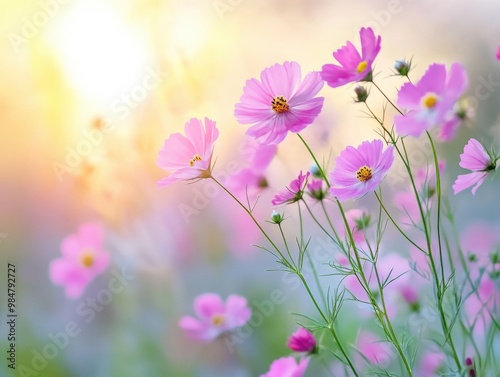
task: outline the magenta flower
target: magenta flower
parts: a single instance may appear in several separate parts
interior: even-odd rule
[[[203,178],[209,178],[211,175],[211,161],[214,143],[217,138],[219,133],[215,122],[205,117],[205,128],[201,120],[193,118],[185,126],[186,137],[178,133],[173,134],[164,142],[164,146],[160,149],[157,160],[157,165],[164,170],[171,171],[171,174],[157,182],[158,186],[166,186],[174,182],[182,180],[191,180]]]
[[[340,49],[333,53],[333,57],[341,64],[339,65],[329,64],[323,65],[321,75],[324,81],[333,88],[341,86],[350,82],[367,81],[371,81],[372,77],[372,64],[380,50],[381,46],[381,36],[376,37],[371,28],[362,28],[360,31],[361,47],[362,50],[361,55],[350,41]]]
[[[302,377],[307,367],[309,362],[309,358],[302,358],[298,364],[293,357],[289,356],[290,357],[285,357],[275,360],[271,365],[270,369],[267,373],[260,376],[261,377]]]
[[[251,318],[251,309],[248,307],[246,298],[238,295],[230,295],[224,302],[218,294],[210,293],[206,293],[197,297],[194,302],[194,309],[198,318],[187,316],[182,317],[179,322],[179,327],[186,332],[187,336],[193,339],[206,342],[212,341],[225,332],[244,325]]]
[[[274,205],[288,204],[296,202],[303,197],[303,193],[310,175],[310,172],[307,172],[304,176],[301,170],[299,175],[296,179],[292,180],[289,186],[285,189],[276,194],[271,203]]]
[[[475,139],[471,138],[464,147],[464,151],[460,156],[460,161],[459,166],[472,171],[472,173],[458,176],[452,187],[455,195],[464,190],[474,185],[475,185],[472,189],[472,194],[475,195],[476,190],[480,187],[485,180],[489,172],[496,169],[496,162],[498,158],[492,158],[481,144]]]
[[[328,190],[323,187],[323,183],[324,183],[323,179],[314,179],[309,183],[307,184],[308,194],[313,198],[316,200],[320,201],[324,199],[328,194]]]
[[[379,140],[375,140],[371,142],[365,141],[356,148],[349,146],[337,157],[335,168],[331,174],[331,193],[341,201],[358,198],[377,188],[394,161],[393,148],[391,145],[383,152],[383,143]]]
[[[284,62],[284,65],[276,64],[263,70],[260,76],[261,80],[251,79],[246,82],[240,102],[236,104],[234,114],[240,124],[255,124],[247,130],[246,134],[255,138],[259,143],[268,144],[278,144],[284,139],[288,131],[297,133],[313,122],[321,111],[324,99],[323,97],[315,97],[324,85],[319,72],[309,72],[302,82],[300,65],[295,62]]]
[[[500,59],[500,45],[499,45],[497,50],[496,57],[499,61]]]
[[[105,270],[109,263],[110,258],[108,252],[104,250],[103,241],[103,229],[101,225],[93,223],[85,223],[80,226],[77,232],[64,238],[61,244],[62,257],[54,260],[50,263],[49,272],[51,280],[55,284],[64,286],[66,296],[70,298],[78,298],[83,292],[85,288],[94,278]]]
[[[416,85],[412,83],[405,83],[399,91],[397,104],[409,111],[404,115],[396,115],[394,119],[396,130],[401,136],[411,135],[417,137],[423,132],[435,126],[441,126],[449,119],[449,115],[458,99],[463,94],[467,87],[468,81],[466,73],[463,67],[458,63],[453,63],[447,75],[445,66],[441,64],[431,64],[424,75]],[[456,125],[448,124],[445,126],[451,128],[443,133],[445,137],[449,137]]]
[[[313,353],[316,351],[316,347],[317,343],[315,338],[313,334],[308,330],[304,328],[300,327],[290,336],[288,340],[287,345],[292,351],[298,352],[302,352]]]

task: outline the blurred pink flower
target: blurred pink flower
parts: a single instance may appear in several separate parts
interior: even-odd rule
[[[346,219],[353,236],[355,243],[359,245],[361,243],[365,241],[364,231],[369,227],[370,223],[370,216],[368,212],[364,209],[352,209],[345,212]],[[348,237],[343,221],[340,227],[340,234],[344,237]]]
[[[164,170],[171,171],[171,174],[157,182],[158,186],[166,186],[174,182],[182,180],[191,180],[203,178],[207,178],[211,176],[211,161],[213,149],[213,145],[218,136],[219,132],[214,121],[205,117],[205,127],[201,120],[193,118],[185,124],[185,130],[186,136],[177,133],[173,134],[164,142],[164,146],[160,149],[157,160],[157,165]]]
[[[402,86],[399,92],[397,101],[398,105],[409,111],[404,115],[396,115],[394,119],[396,130],[401,136],[411,135],[417,137],[423,132],[435,126],[440,126],[444,124],[446,120],[458,99],[464,92],[468,85],[468,81],[466,73],[463,67],[458,63],[453,63],[447,75],[445,66],[441,64],[431,64],[424,75],[416,85],[412,83],[407,83]],[[445,130],[445,136],[451,136],[446,134],[453,130]]]
[[[103,229],[101,225],[94,223],[85,223],[80,226],[77,233],[69,235],[63,240],[61,245],[62,257],[52,261],[49,267],[50,278],[54,284],[65,286],[65,293],[68,298],[78,298],[83,292],[87,284],[91,282],[96,276],[104,271],[109,264],[110,258],[109,253],[103,249]]]
[[[360,32],[361,46],[362,51],[360,56],[358,51],[350,41],[344,46],[333,53],[333,56],[341,65],[329,64],[323,65],[321,75],[324,81],[331,87],[335,88],[351,82],[366,81],[371,81],[372,75],[372,64],[380,50],[381,46],[381,36],[376,37],[371,28],[361,28]]]
[[[313,334],[308,330],[302,327],[300,327],[288,338],[287,347],[296,352],[301,352],[314,353],[316,349],[317,342]]]
[[[382,340],[375,335],[367,331],[362,331],[358,336],[356,343],[356,347],[361,355],[356,355],[356,363],[360,368],[366,360],[372,364],[377,364],[383,366],[387,366],[389,363],[392,356],[390,345],[385,341]]]
[[[423,376],[437,376],[439,371],[440,367],[446,365],[446,357],[441,351],[434,350],[430,351],[425,351],[420,360],[420,363],[418,371],[419,373],[414,375]]]
[[[309,358],[302,358],[298,364],[293,357],[289,356],[290,357],[284,357],[273,361],[269,370],[266,374],[261,375],[260,377],[302,377],[307,367],[309,362]]]
[[[313,198],[319,201],[323,200],[328,194],[328,191],[324,188],[323,187],[323,183],[324,183],[323,179],[314,179],[309,183],[307,184],[308,194]]]
[[[206,293],[197,297],[194,302],[194,309],[198,318],[187,316],[182,317],[179,322],[179,327],[186,332],[187,336],[193,339],[206,342],[212,341],[225,332],[244,325],[251,318],[251,309],[248,307],[246,298],[238,295],[229,295],[225,303],[218,294],[210,293]]]
[[[264,189],[268,187],[268,183],[266,177],[266,171],[273,158],[275,157],[277,150],[277,146],[254,143],[248,140],[245,146],[254,150],[252,157],[246,166],[230,176],[227,186],[234,194],[247,196],[246,195],[252,196],[259,193]]]
[[[460,238],[462,249],[468,258],[468,269],[472,272],[477,272],[477,270],[488,267],[491,262],[491,255],[497,247],[495,246],[500,246],[500,239],[498,230],[489,223],[483,223],[477,222],[467,227],[462,233]]]
[[[284,62],[283,65],[277,64],[263,70],[260,76],[260,81],[253,79],[247,80],[243,95],[240,99],[240,103],[236,104],[234,114],[240,124],[255,124],[246,131],[247,135],[254,137],[259,143],[268,144],[279,144],[286,136],[288,131],[297,133],[313,122],[321,111],[324,99],[323,97],[315,97],[324,85],[319,72],[309,72],[302,82],[300,65],[295,62]]]
[[[481,144],[475,139],[471,138],[464,147],[464,151],[460,156],[460,161],[459,166],[472,171],[472,173],[458,176],[452,187],[455,195],[464,190],[474,185],[475,185],[472,189],[472,194],[475,195],[476,190],[480,187],[485,180],[489,172],[495,170],[497,158],[492,158]]]
[[[383,152],[383,143],[379,140],[375,140],[371,142],[365,141],[356,148],[349,146],[337,157],[335,167],[331,175],[331,193],[341,201],[348,199],[356,199],[377,188],[391,166],[394,159],[392,145]]]
[[[301,170],[299,175],[296,179],[292,180],[289,186],[274,196],[272,203],[274,205],[288,204],[293,203],[301,199],[309,177],[311,172],[307,172],[304,176]]]
[[[484,273],[481,278],[476,293],[471,293],[468,297],[464,305],[466,314],[469,322],[473,326],[473,330],[476,335],[483,335],[487,332],[492,320],[491,315],[495,316],[498,312],[497,311],[498,306],[500,303],[500,292],[495,284],[495,280],[491,279],[488,273]],[[495,274],[499,274],[497,270]]]
[[[436,173],[434,163],[427,165],[419,169],[414,176],[415,184],[423,207],[424,213],[428,211],[432,205],[436,190]],[[403,219],[405,225],[414,226],[421,221],[421,216],[416,197],[412,187],[407,187],[407,188],[395,193],[393,201],[394,205],[404,214]],[[443,173],[446,165],[445,161],[438,161],[438,166],[440,174]]]
[[[499,61],[500,59],[500,45],[499,45],[497,50],[496,57]]]

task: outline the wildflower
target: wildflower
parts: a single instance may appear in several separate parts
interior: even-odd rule
[[[500,45],[499,45],[497,50],[496,57],[499,61],[500,59]]]
[[[309,358],[302,358],[298,364],[293,357],[289,356],[290,357],[284,357],[273,361],[269,370],[266,374],[261,375],[260,377],[285,377],[283,376],[292,377],[302,377],[307,367],[309,362]]]
[[[408,62],[404,60],[397,60],[394,65],[394,69],[398,72],[398,75],[404,76],[408,76],[409,73],[411,69],[411,61]]]
[[[365,241],[364,231],[369,227],[371,218],[369,214],[366,210],[362,209],[351,209],[345,213],[346,219],[356,244],[361,243]],[[347,233],[346,229],[342,225],[342,235],[347,238]]]
[[[341,201],[358,198],[376,189],[393,163],[394,158],[392,145],[383,152],[383,143],[379,140],[375,140],[371,142],[365,141],[356,148],[349,146],[337,157],[335,168],[331,174],[331,193]]]
[[[360,354],[364,356],[361,357],[357,357],[357,364],[360,365],[362,364],[361,360],[363,359],[368,361],[372,364],[378,364],[383,366],[388,364],[392,355],[390,347],[388,343],[384,342],[372,333],[366,331],[362,331],[359,335],[356,342],[356,346]]]
[[[288,131],[297,133],[313,122],[321,111],[324,99],[323,97],[315,97],[324,85],[319,72],[309,72],[302,82],[301,75],[301,69],[299,64],[295,62],[284,62],[283,65],[277,64],[263,70],[260,76],[260,81],[254,78],[247,81],[240,99],[240,103],[236,104],[234,114],[240,124],[255,124],[247,130],[246,134],[256,139],[259,143],[268,144],[279,144],[286,136]]]
[[[417,84],[409,83],[404,84],[400,90],[398,96],[398,105],[408,110],[405,115],[397,115],[394,120],[397,132],[402,136],[411,135],[417,137],[423,132],[433,127],[444,123],[453,107],[459,98],[464,92],[468,84],[466,73],[462,66],[458,63],[453,63],[447,75],[445,66],[441,64],[432,64],[427,70],[424,75]]]
[[[101,225],[93,223],[85,223],[80,226],[77,232],[66,237],[61,244],[62,257],[52,261],[49,268],[51,281],[55,284],[65,286],[65,293],[68,298],[78,298],[83,292],[85,288],[94,278],[105,270],[109,263],[110,258],[108,252],[104,250],[103,241],[103,229]]]
[[[471,170],[473,172],[463,175],[459,175],[452,187],[455,195],[464,190],[474,185],[471,191],[474,196],[476,191],[482,184],[488,175],[488,173],[496,169],[496,165],[497,157],[492,157],[476,139],[471,138],[465,146],[464,151],[460,156],[460,161],[459,166],[465,169]]]
[[[419,374],[414,374],[421,376],[431,376],[442,375],[438,372],[446,365],[446,356],[439,350],[432,349],[424,352],[421,357],[420,362]]]
[[[447,142],[453,140],[458,130],[462,124],[468,121],[474,117],[474,109],[471,105],[470,100],[464,99],[460,99],[455,105],[452,111],[448,115],[439,130],[438,135],[437,135],[440,141]]]
[[[289,338],[287,343],[287,347],[296,352],[316,353],[317,348],[317,344],[316,340],[314,336],[310,331],[306,329],[301,327],[296,330]]]
[[[284,221],[284,216],[281,214],[273,210],[272,212],[271,219],[274,224],[279,224]]]
[[[194,309],[198,318],[187,316],[182,317],[179,322],[179,326],[183,329],[190,338],[201,341],[208,342],[213,340],[223,333],[233,329],[244,325],[249,319],[251,315],[251,311],[247,304],[246,298],[238,295],[230,295],[224,302],[218,294],[210,293],[206,293],[197,297],[194,302]]]
[[[227,188],[228,187],[234,194],[242,194],[244,197],[251,196],[261,193],[263,189],[268,188],[268,182],[266,176],[266,171],[269,165],[276,154],[277,150],[277,145],[269,145],[259,144],[250,139],[245,144],[245,149],[250,147],[254,151],[250,160],[248,166],[244,167],[230,176]]]
[[[294,203],[301,199],[302,199],[305,187],[310,174],[308,171],[304,176],[301,170],[299,175],[296,179],[292,180],[289,186],[284,190],[275,195],[271,203],[276,206],[277,205]]]
[[[361,46],[361,55],[350,41],[344,46],[333,53],[333,56],[341,65],[329,64],[323,65],[321,75],[324,81],[331,87],[335,88],[351,82],[367,81],[371,81],[372,77],[372,64],[381,48],[381,36],[376,37],[371,28],[361,28],[360,32]]]
[[[211,161],[213,149],[213,145],[218,136],[219,132],[214,121],[205,117],[205,127],[201,120],[193,118],[185,125],[185,136],[178,133],[172,135],[164,142],[164,146],[160,149],[157,160],[157,165],[164,170],[171,171],[171,174],[157,182],[158,186],[166,186],[174,182],[182,180],[191,180],[211,177]]]
[[[323,179],[314,179],[309,183],[307,184],[308,194],[313,198],[319,201],[323,200],[328,194],[328,190],[327,192],[323,187]]]
[[[430,209],[433,203],[436,190],[436,173],[434,164],[429,166],[427,165],[419,169],[415,175],[415,183],[423,209],[426,211]],[[415,225],[421,218],[420,211],[417,200],[412,187],[408,187],[395,193],[394,196],[393,201],[396,207],[405,215],[404,218],[405,224],[410,225]],[[438,166],[440,174],[442,174],[446,165],[444,161],[438,161]]]
[[[354,89],[356,95],[355,102],[366,102],[366,101],[368,97],[368,92],[363,86],[359,86]]]

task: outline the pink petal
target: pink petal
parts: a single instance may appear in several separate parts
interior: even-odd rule
[[[80,226],[78,230],[78,236],[83,244],[92,248],[99,249],[101,248],[103,244],[104,230],[102,225],[94,223],[85,223]]]
[[[178,324],[180,328],[184,331],[189,338],[206,342],[211,341],[218,337],[221,333],[220,330],[214,327],[207,323],[202,322],[193,317],[185,316],[180,319]]]
[[[250,319],[251,315],[251,311],[248,306],[246,298],[238,295],[229,295],[226,301],[226,319],[228,322],[227,324],[229,328],[233,328],[237,327],[242,326]]]
[[[459,166],[465,169],[468,169],[474,171],[484,170],[492,162],[488,154],[482,145],[475,138],[471,138],[465,146],[463,154],[460,155],[460,161]]]
[[[374,32],[371,28],[362,28],[360,31],[360,35],[362,50],[362,60],[366,61],[370,63],[375,59],[381,48],[381,38],[379,35],[376,39]]]
[[[474,172],[467,174],[463,175],[459,175],[456,180],[452,187],[455,195],[464,190],[474,185],[476,185],[472,189],[472,193],[474,196],[476,191],[482,184],[487,176],[488,172]]]
[[[206,293],[197,297],[194,302],[194,310],[198,317],[204,320],[210,320],[214,314],[223,314],[225,311],[225,305],[222,299],[218,294],[210,293]]]

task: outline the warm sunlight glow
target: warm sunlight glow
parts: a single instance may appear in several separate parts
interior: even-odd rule
[[[105,106],[139,82],[144,75],[148,65],[147,58],[147,43],[124,19],[120,13],[120,9],[113,9],[104,5],[80,3],[61,16],[60,22],[55,28],[52,39],[61,61],[62,68],[70,82],[83,97],[92,102]]]

